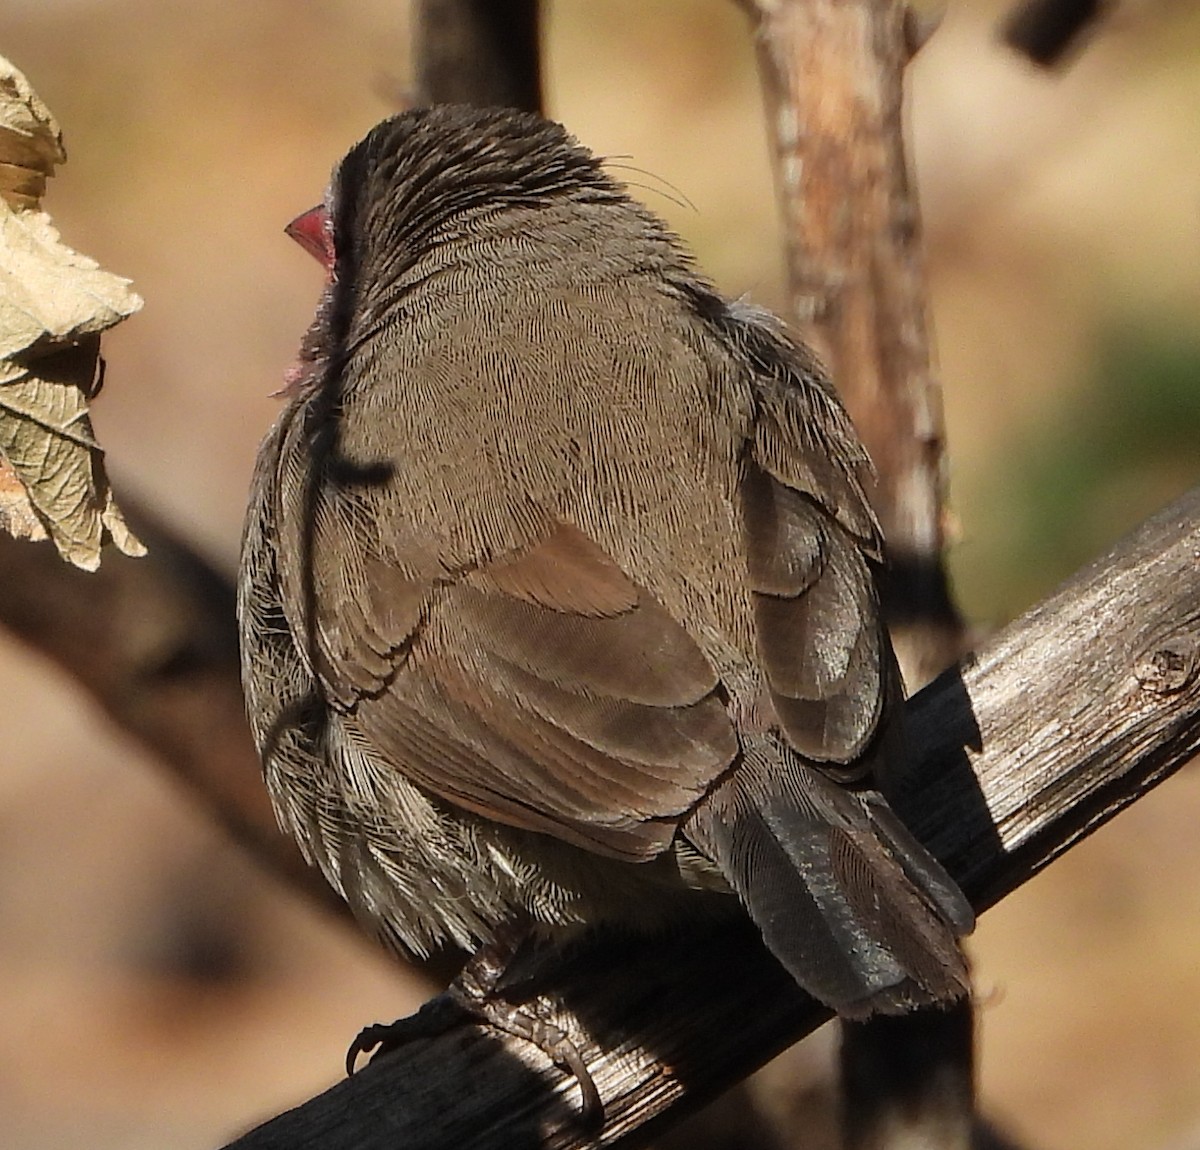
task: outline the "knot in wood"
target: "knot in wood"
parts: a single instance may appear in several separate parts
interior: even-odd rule
[[[1158,694],[1173,694],[1183,690],[1194,677],[1197,669],[1196,653],[1179,647],[1164,645],[1145,655],[1135,663],[1134,673],[1142,689]]]

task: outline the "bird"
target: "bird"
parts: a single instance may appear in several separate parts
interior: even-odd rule
[[[517,110],[438,105],[407,110],[376,125],[336,166],[323,202],[287,229],[326,269],[323,293],[284,388],[283,410],[258,451],[243,539],[238,594],[243,676],[250,722],[278,820],[371,932],[399,952],[420,957],[449,944],[476,954],[510,954],[514,937],[562,941],[611,927],[646,937],[705,915],[750,915],[768,948],[807,993],[851,1020],[959,999],[970,990],[959,938],[973,927],[971,907],[950,877],[886,803],[886,776],[904,760],[903,688],[879,604],[885,542],[867,496],[871,462],[817,357],[770,312],[720,294],[672,232],[559,123]]]

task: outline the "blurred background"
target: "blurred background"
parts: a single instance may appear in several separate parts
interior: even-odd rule
[[[1099,35],[1059,72],[1041,73],[998,44],[993,0],[952,0],[944,24],[910,68],[911,150],[923,203],[934,321],[948,425],[956,591],[972,622],[985,631],[1017,614],[1120,534],[1200,478],[1200,9],[1171,0],[1120,0]],[[7,0],[0,18],[0,51],[21,68],[64,126],[70,159],[46,199],[66,242],[134,281],[145,310],[106,339],[107,387],[92,413],[116,483],[158,509],[214,561],[232,570],[253,452],[278,407],[274,398],[320,289],[320,268],[282,234],[282,224],[320,199],[330,168],[351,143],[402,100],[409,77],[403,0],[162,4],[152,0]],[[0,1148],[209,1148],[337,1080],[346,1043],[363,1023],[412,1011],[429,988],[259,872],[208,824],[158,766],[107,724],[73,686],[0,632]],[[1200,1148],[1200,777],[1187,769],[984,917],[971,943],[983,1003],[981,1075],[985,1110],[1030,1148]],[[646,173],[617,171],[682,233],[724,291],[783,306],[782,269],[758,87],[746,22],[729,0],[559,0],[550,4],[544,44],[548,109],[592,148]]]

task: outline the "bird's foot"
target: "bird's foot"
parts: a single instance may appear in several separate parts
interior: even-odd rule
[[[602,1124],[604,1113],[603,1104],[593,1078],[579,1050],[566,1031],[548,1019],[539,1016],[532,1002],[509,1002],[492,991],[486,991],[481,997],[478,991],[465,985],[460,977],[446,992],[461,1008],[495,1029],[530,1043],[539,1049],[556,1065],[570,1073],[576,1078],[582,1097],[581,1118],[590,1129]]]
[[[466,1014],[458,1002],[447,992],[436,997],[424,1005],[416,1014],[387,1023],[376,1023],[364,1027],[354,1039],[347,1050],[345,1065],[348,1077],[354,1075],[359,1055],[369,1055],[371,1060],[416,1040],[436,1037],[471,1019],[474,1015]]]
[[[359,1056],[368,1053],[372,1059],[418,1039],[434,1037],[464,1023],[479,1023],[530,1043],[544,1053],[553,1063],[574,1076],[582,1093],[581,1121],[591,1130],[603,1124],[604,1105],[594,1080],[577,1046],[566,1031],[538,1012],[536,1000],[509,1001],[499,987],[520,944],[485,946],[469,961],[448,989],[425,1005],[417,1014],[386,1024],[367,1025],[352,1042],[346,1056],[347,1073],[352,1075]]]

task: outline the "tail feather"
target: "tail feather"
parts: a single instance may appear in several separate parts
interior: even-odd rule
[[[911,882],[930,897],[944,919],[952,928],[956,937],[970,934],[976,924],[974,910],[956,883],[916,838],[879,793],[866,790],[859,795],[868,809],[872,825],[887,847],[900,863]]]
[[[964,996],[969,986],[966,964],[955,938],[971,928],[971,911],[960,891],[873,790],[849,790],[791,755],[786,772],[779,769],[777,754],[751,754],[690,817],[683,830],[688,839],[718,866],[764,935],[764,941],[802,987],[843,1015],[859,1018],[876,1012],[890,1013]]]

